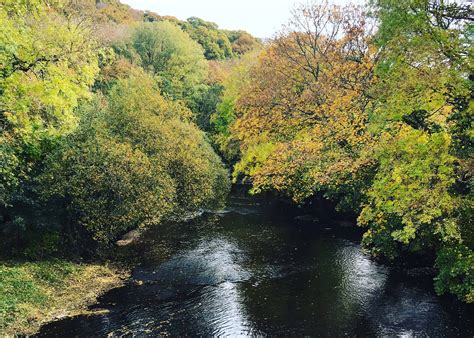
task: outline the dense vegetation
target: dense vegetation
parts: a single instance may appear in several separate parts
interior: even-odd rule
[[[194,18],[184,22],[135,11],[117,2],[71,1],[27,1],[20,3],[4,0],[2,4],[1,58],[2,68],[0,105],[2,115],[0,196],[3,233],[18,242],[8,250],[40,257],[66,243],[72,247],[89,237],[100,245],[107,245],[127,230],[161,221],[183,212],[213,207],[228,191],[227,173],[204,133],[196,126],[196,120],[206,124],[206,120],[215,110],[220,92],[209,78],[208,59],[231,57],[235,54],[226,33],[213,24]],[[216,43],[227,51],[222,54],[211,56],[202,34],[217,38]],[[240,32],[226,32],[234,37],[249,34]]]
[[[87,282],[93,274],[109,275],[115,286],[118,279],[113,268],[76,264],[83,259],[99,258],[122,235],[130,230],[151,225],[201,209],[220,206],[229,189],[228,171],[214,151],[206,134],[197,126],[210,127],[209,116],[215,112],[223,87],[212,79],[212,69],[220,66],[209,62],[234,57],[260,46],[258,41],[247,33],[220,31],[215,24],[192,18],[185,22],[147,12],[135,11],[117,1],[2,0],[0,11],[0,111],[1,115],[0,156],[0,222],[1,254],[5,259],[0,267],[2,291],[0,299],[0,331],[5,332],[31,332],[27,322],[39,322],[55,311],[80,305],[86,302],[62,302],[70,296],[50,296],[70,282],[76,296],[89,299]]]
[[[474,302],[474,267],[472,211],[473,124],[472,82],[473,78],[472,13],[469,7],[436,0],[415,0],[407,1],[373,0],[368,9],[349,6],[335,7],[327,4],[303,6],[295,11],[293,19],[256,59],[242,59],[225,80],[226,88],[213,120],[218,148],[229,161],[235,161],[234,178],[248,180],[253,184],[253,193],[270,190],[290,196],[298,203],[303,203],[316,195],[337,201],[340,210],[351,210],[358,213],[358,224],[366,229],[363,239],[364,247],[376,257],[399,262],[413,254],[436,258],[433,263],[438,272],[434,282],[438,293],[452,292],[465,302]]]
[[[52,280],[59,281],[58,276],[76,276],[86,268],[55,259],[94,257],[129,230],[158,223],[194,210],[217,207],[229,190],[228,172],[216,152],[233,168],[233,179],[251,182],[254,194],[268,189],[303,204],[315,197],[331,199],[342,209],[358,213],[358,224],[365,229],[362,245],[376,258],[402,262],[409,254],[430,258],[437,271],[435,287],[440,294],[451,293],[466,302],[474,302],[474,267],[472,209],[473,130],[472,126],[473,34],[471,8],[438,0],[372,0],[367,8],[310,4],[298,8],[289,24],[271,41],[264,45],[245,31],[223,31],[215,24],[193,17],[186,21],[132,9],[118,1],[68,0],[0,0],[0,222],[1,254],[9,258],[0,267],[0,283],[12,297],[0,299],[0,330],[15,324],[15,317],[28,316],[20,310],[38,297],[36,309],[50,306],[43,289],[62,287],[57,283],[49,283],[41,271],[51,269]],[[13,263],[12,259],[29,260],[36,263]],[[27,285],[20,291],[15,285]]]

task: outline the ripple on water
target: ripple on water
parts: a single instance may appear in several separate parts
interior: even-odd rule
[[[224,282],[235,282],[247,280],[251,277],[251,273],[241,267],[242,262],[245,258],[244,253],[231,241],[221,238],[209,239],[207,238],[200,241],[197,247],[178,253],[162,264],[156,267],[137,268],[132,277],[146,282],[153,281],[159,282],[163,284],[184,285],[215,285]]]
[[[143,265],[136,268],[133,274],[135,279],[144,281],[143,285],[131,285],[111,291],[101,298],[97,306],[108,309],[109,313],[96,316],[81,316],[52,323],[42,328],[41,335],[50,336],[157,335],[229,336],[248,335],[393,336],[472,336],[472,320],[457,317],[434,295],[431,284],[418,286],[405,282],[406,278],[394,278],[394,271],[377,263],[363,254],[359,246],[348,240],[353,232],[339,238],[335,233],[322,233],[309,226],[299,226],[292,221],[276,219],[271,212],[264,212],[263,206],[253,205],[246,199],[235,201],[231,208],[217,216],[205,214],[198,219],[165,228],[158,227],[149,230],[139,247]],[[163,260],[163,251],[169,259]]]
[[[376,263],[367,256],[362,253],[359,246],[346,242],[345,244],[338,247],[336,263],[340,265],[340,293],[339,297],[344,300],[346,307],[356,306],[359,311],[368,309],[375,297],[383,291],[388,275],[388,269]]]

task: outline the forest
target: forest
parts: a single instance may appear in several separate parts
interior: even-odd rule
[[[473,15],[471,5],[441,0],[372,0],[365,6],[337,6],[321,0],[296,7],[288,23],[270,40],[261,40],[244,31],[228,31],[195,16],[185,20],[134,9],[115,0],[0,0],[0,334],[34,333],[41,324],[69,308],[84,305],[70,295],[92,286],[97,294],[123,283],[125,269],[108,260],[121,236],[134,229],[144,229],[203,210],[222,209],[233,182],[248,184],[252,195],[268,193],[301,206],[322,199],[331,201],[339,212],[350,213],[363,232],[361,247],[375,260],[392,265],[419,258],[436,271],[433,280],[435,292],[468,304],[474,302],[473,152]]]

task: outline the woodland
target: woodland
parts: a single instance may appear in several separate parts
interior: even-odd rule
[[[194,16],[184,21],[150,12],[135,10],[115,0],[0,0],[0,332],[29,332],[27,317],[44,316],[48,308],[61,306],[53,295],[84,273],[108,275],[116,273],[115,267],[104,267],[103,253],[113,249],[118,238],[133,229],[150,227],[195,211],[222,207],[233,181],[248,184],[252,194],[267,192],[302,205],[315,198],[329,199],[339,211],[352,213],[363,231],[362,246],[372,258],[392,265],[412,257],[423,257],[436,272],[433,286],[438,294],[449,294],[466,303],[474,302],[473,152],[473,15],[471,6],[440,0],[372,0],[365,6],[338,6],[319,1],[296,7],[289,22],[271,39],[263,41],[244,31],[229,31]]]

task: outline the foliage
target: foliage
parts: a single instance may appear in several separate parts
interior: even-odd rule
[[[108,107],[103,107],[98,103],[86,109],[82,117],[79,130],[67,138],[62,147],[49,157],[45,172],[41,177],[43,195],[47,198],[59,198],[67,202],[68,214],[89,230],[96,240],[106,244],[129,229],[157,223],[174,212],[189,211],[204,207],[210,207],[226,193],[227,185],[226,173],[202,134],[189,120],[189,112],[165,100],[159,93],[151,77],[138,70],[128,78],[119,80],[108,97]]]
[[[445,242],[458,241],[462,238],[457,220],[462,201],[451,194],[450,189],[455,181],[454,164],[454,157],[448,153],[450,142],[449,136],[444,133],[437,133],[429,135],[421,131],[403,125],[395,138],[388,136],[386,140],[382,138],[378,156],[379,166],[372,185],[367,194],[367,202],[358,219],[360,225],[369,225],[370,229],[364,234],[364,243],[369,247],[373,245],[373,254],[381,253],[392,258],[396,255],[393,240],[407,246],[414,242],[421,246],[429,247],[434,245],[432,235],[436,235]]]
[[[174,99],[185,99],[193,95],[199,85],[204,82],[207,76],[207,64],[204,58],[203,51],[201,47],[176,25],[168,21],[160,21],[162,22],[145,23],[136,29],[132,37],[132,44],[135,51],[140,57],[140,62],[143,68],[151,71],[160,77],[161,86],[163,93]]]
[[[90,97],[89,87],[93,84],[94,78],[98,71],[97,58],[94,49],[94,41],[88,37],[88,24],[73,16],[64,17],[54,8],[61,8],[59,3],[52,1],[49,8],[39,1],[26,1],[21,3],[6,1],[0,10],[0,21],[2,28],[0,32],[0,62],[1,66],[0,87],[0,107],[2,136],[0,136],[2,169],[0,203],[5,206],[12,203],[13,196],[29,173],[33,164],[41,155],[52,139],[70,132],[75,126],[77,121],[73,112],[80,99]]]
[[[241,94],[243,88],[250,83],[250,69],[255,65],[259,51],[258,50],[243,56],[239,59],[231,63],[230,68],[220,81],[224,89],[221,97],[214,112],[210,115],[210,122],[214,131],[213,140],[220,152],[227,161],[234,162],[238,159],[239,154],[238,141],[231,132],[231,128],[236,119],[238,114],[236,106]]]
[[[370,226],[363,242],[375,252],[392,257],[402,249],[436,251],[438,256],[436,267],[440,270],[435,284],[438,292],[450,291],[466,302],[474,286],[468,277],[472,272],[473,266],[471,261],[473,239],[472,218],[471,166],[472,162],[472,123],[466,122],[472,114],[472,46],[469,35],[468,8],[458,4],[441,1],[415,1],[397,2],[389,0],[380,0],[373,3],[374,11],[380,21],[380,27],[376,37],[376,43],[381,49],[377,72],[382,81],[373,89],[377,102],[377,109],[373,112],[371,128],[381,134],[376,157],[381,163],[369,194],[369,199],[359,219],[361,224]],[[447,277],[447,270],[452,272],[451,278]],[[455,252],[461,255],[455,259]],[[447,256],[453,259],[450,263]]]
[[[465,302],[473,302],[473,258],[474,230],[472,225],[473,125],[473,85],[472,7],[442,0],[371,0],[368,8],[311,3],[298,7],[288,25],[260,51],[261,43],[245,31],[223,31],[214,24],[192,16],[186,21],[133,10],[117,1],[0,0],[0,200],[2,234],[15,227],[19,236],[34,228],[26,249],[16,248],[32,259],[56,254],[62,238],[85,229],[97,242],[107,246],[128,229],[160,222],[168,217],[215,205],[228,193],[229,181],[224,166],[211,147],[208,136],[226,161],[234,165],[233,178],[251,181],[254,194],[269,189],[289,196],[299,204],[317,194],[336,201],[339,208],[359,212],[358,224],[366,229],[362,243],[373,256],[397,260],[412,252],[436,256],[435,291],[452,293]],[[49,298],[42,290],[47,283],[59,284],[48,276],[66,276],[75,272],[52,272],[2,266],[1,286],[14,296],[0,298],[0,325],[6,327],[21,314],[28,298],[43,309]],[[50,220],[64,217],[61,229],[43,225],[53,204],[56,208]]]
[[[71,203],[68,207],[70,215],[77,220],[89,230],[97,241],[106,242],[114,239],[118,235],[129,229],[159,221],[172,208],[167,202],[168,196],[174,193],[170,178],[163,174],[161,168],[154,166],[144,154],[128,145],[104,138],[92,138],[84,142],[74,142],[68,147],[61,151],[58,157],[52,157],[48,172],[54,179],[53,186],[58,195]]]
[[[371,163],[364,159],[358,160],[358,154],[365,148],[370,147],[372,140],[366,129],[368,98],[368,90],[372,82],[375,53],[369,46],[363,13],[357,8],[331,9],[326,6],[316,6],[309,8],[301,7],[300,14],[310,10],[311,20],[302,14],[295,17],[288,32],[283,32],[261,56],[258,64],[250,74],[249,85],[244,87],[237,102],[237,109],[241,115],[233,125],[234,134],[241,142],[242,158],[236,169],[251,172],[255,192],[271,188],[289,195],[300,202],[320,190],[351,190],[343,187],[358,175]],[[273,144],[273,150],[265,159],[265,163],[257,163],[245,153],[259,144]],[[358,187],[357,180],[353,184]],[[249,166],[254,168],[244,169]]]
[[[97,64],[97,57],[94,52],[94,42],[87,37],[87,26],[73,18],[67,18],[40,6],[35,10],[25,14],[26,7],[20,7],[13,12],[3,8],[0,13],[2,26],[0,60],[2,67],[0,87],[2,93],[0,104],[4,128],[23,134],[28,134],[44,130],[48,133],[55,134],[67,132],[74,126],[73,110],[80,98],[89,96],[88,88],[93,82],[98,69]]]
[[[211,121],[213,115],[216,113],[218,105],[220,104],[224,88],[224,85],[217,83],[213,83],[202,87],[198,95],[194,100],[193,106],[191,108],[193,111],[197,111],[198,113],[196,120],[197,125],[204,131],[209,132],[212,130]]]
[[[189,111],[172,102],[163,100],[154,87],[152,79],[144,74],[122,81],[111,94],[111,109],[116,115],[109,120],[115,131],[150,156],[156,156],[159,160],[167,161],[165,165],[177,182],[177,191],[180,207],[186,210],[192,210],[198,207],[209,207],[208,202],[212,202],[215,196],[219,196],[226,193],[227,177],[226,171],[222,168],[220,160],[210,146],[204,134],[190,121],[191,115]]]
[[[170,21],[180,26],[184,31],[188,33],[190,37],[202,46],[206,60],[224,60],[245,54],[260,47],[261,42],[246,31],[241,30],[235,31],[221,30],[215,23],[206,21],[196,17],[190,17],[185,21],[181,21],[174,17],[166,16],[160,16],[151,12],[144,12],[144,22]]]
[[[26,237],[16,243],[27,245],[14,251],[24,251],[28,257],[42,257],[45,251],[54,255],[58,243],[81,244],[64,240],[84,227],[96,241],[107,245],[127,229],[159,222],[173,214],[213,207],[228,191],[228,175],[204,134],[194,124],[195,116],[185,105],[198,109],[213,111],[220,95],[220,86],[206,86],[207,64],[201,47],[176,25],[168,21],[144,23],[137,28],[127,27],[132,33],[130,42],[126,34],[111,47],[103,45],[99,48],[92,34],[92,28],[103,27],[120,30],[135,19],[128,7],[114,1],[98,4],[82,1],[30,1],[20,2],[5,1],[0,13],[2,22],[0,56],[2,65],[1,90],[2,133],[0,137],[2,232],[9,233],[15,227],[14,237]],[[152,76],[133,64],[138,61]],[[37,242],[30,240],[32,230]],[[50,213],[50,224],[44,223]],[[123,12],[131,15],[122,18]]]
[[[208,22],[196,17],[191,17],[181,24],[182,29],[189,34],[191,38],[200,44],[204,50],[204,55],[207,60],[219,60],[229,58],[233,56],[232,46],[226,34],[220,30],[218,28],[216,24]]]
[[[436,261],[436,266],[439,270],[438,276],[435,279],[435,289],[440,294],[447,292],[454,294],[460,299],[468,303],[474,303],[474,276],[473,272],[474,262],[474,252],[464,245],[458,245],[456,246],[450,246],[442,248],[439,252]]]
[[[273,190],[290,196],[299,204],[317,193],[338,202],[339,208],[359,211],[358,224],[366,228],[363,244],[374,256],[392,259],[404,257],[405,253],[414,252],[438,256],[436,266],[439,272],[436,282],[436,291],[453,293],[465,301],[472,301],[472,247],[474,243],[472,219],[472,22],[469,6],[443,1],[416,0],[410,1],[379,0],[370,2],[371,17],[360,8],[331,6],[327,3],[302,5],[286,28],[264,50],[245,76],[236,77],[246,81],[235,91],[231,74],[226,80],[223,98],[213,119],[217,134],[214,138],[222,151],[229,148],[225,141],[237,139],[239,160],[234,169],[234,179],[241,178],[251,181],[254,194],[264,190]]]
[[[232,50],[234,54],[239,55],[243,55],[252,51],[259,49],[261,45],[261,42],[246,31],[239,30],[237,31],[225,31],[231,44]]]

